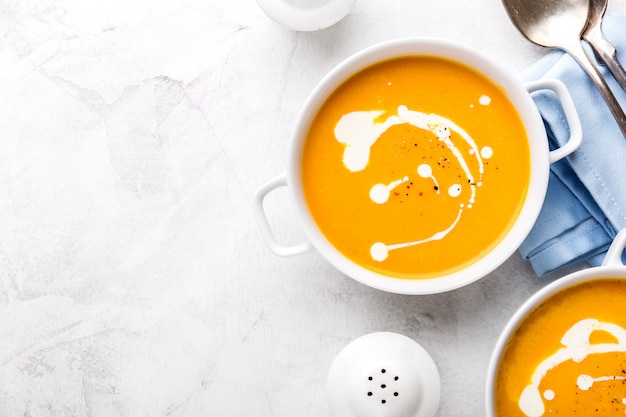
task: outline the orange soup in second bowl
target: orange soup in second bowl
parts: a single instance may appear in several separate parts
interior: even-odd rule
[[[463,65],[443,58],[428,56],[407,56],[377,63],[355,74],[332,93],[315,116],[304,145],[302,165],[302,179],[305,198],[313,219],[331,244],[353,262],[373,271],[397,278],[416,279],[432,278],[457,271],[480,259],[501,241],[516,219],[522,207],[530,179],[530,151],[525,129],[519,115],[501,88],[481,74]]]
[[[624,416],[626,412],[626,302],[626,280],[606,277],[575,285],[551,296],[529,314],[513,334],[504,350],[495,379],[495,396],[497,415],[501,417],[582,416]]]

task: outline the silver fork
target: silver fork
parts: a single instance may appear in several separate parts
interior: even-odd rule
[[[613,45],[607,40],[602,31],[601,25],[603,17],[607,8],[608,0],[590,0],[589,7],[589,12],[587,20],[587,25],[582,36],[591,46],[594,51],[597,58],[606,65],[624,91],[626,91],[626,72],[617,59],[617,53]]]

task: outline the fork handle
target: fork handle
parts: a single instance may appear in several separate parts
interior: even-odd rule
[[[576,41],[565,50],[576,60],[591,79],[601,94],[605,102],[609,108],[622,133],[623,136],[626,137],[626,115],[603,77],[586,53],[582,46],[582,42]]]
[[[606,65],[624,91],[626,91],[626,72],[618,60],[616,51],[614,47],[606,38],[603,34],[599,24],[588,28],[584,35],[584,39],[590,44],[594,51],[596,56]]]

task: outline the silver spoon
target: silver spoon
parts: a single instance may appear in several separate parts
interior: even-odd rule
[[[589,43],[595,52],[596,56],[606,65],[622,88],[626,91],[626,72],[617,59],[617,54],[615,49],[611,43],[607,40],[603,34],[601,26],[603,16],[606,10],[608,4],[608,0],[590,0],[590,8],[588,17],[587,26],[583,34],[583,38]]]
[[[589,0],[552,0],[542,7],[532,0],[502,0],[508,15],[521,33],[530,41],[545,47],[559,48],[569,53],[580,65],[592,80],[602,95],[623,134],[626,138],[626,116],[620,106],[603,77],[589,59],[582,46],[581,39],[586,24],[589,7]]]

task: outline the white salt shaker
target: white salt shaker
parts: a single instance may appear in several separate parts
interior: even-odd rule
[[[327,382],[327,393],[333,417],[434,417],[440,402],[441,387],[439,374],[436,364],[426,350],[412,339],[396,333],[380,332],[363,336],[348,344],[337,356],[330,369]]]
[[[278,23],[291,29],[299,31],[312,31],[326,28],[338,22],[342,19],[349,13],[352,6],[356,0],[256,0],[263,11],[271,18]]]

